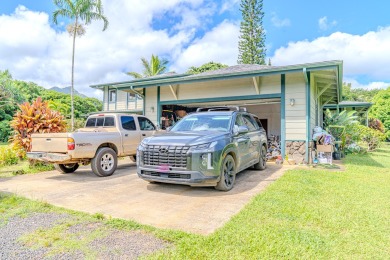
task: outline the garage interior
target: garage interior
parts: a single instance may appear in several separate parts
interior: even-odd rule
[[[162,130],[174,124],[187,114],[195,112],[198,108],[220,106],[237,106],[246,108],[248,112],[257,116],[260,120],[267,134],[269,141],[268,146],[270,147],[268,155],[269,159],[275,159],[280,153],[281,118],[281,109],[280,98],[274,98],[270,99],[241,100],[233,101],[213,102],[201,103],[177,104],[173,105],[167,104],[162,106],[162,114],[160,118]]]

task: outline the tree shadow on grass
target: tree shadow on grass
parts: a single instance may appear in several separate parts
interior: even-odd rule
[[[383,160],[388,160],[388,158],[384,158],[380,155],[375,157],[378,157],[378,159],[375,159],[371,157],[373,156],[369,154],[365,154],[363,155],[348,155],[352,158],[347,158],[346,163],[347,166],[369,166],[373,167],[386,168],[386,166],[377,161],[381,159],[381,156]]]

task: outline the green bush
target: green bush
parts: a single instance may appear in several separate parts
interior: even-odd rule
[[[379,147],[380,143],[386,139],[386,135],[379,131],[366,126],[360,125],[358,125],[359,135],[361,141],[365,142],[368,146],[367,151],[372,151]]]
[[[18,163],[19,159],[17,152],[10,146],[2,146],[4,147],[0,147],[0,166],[4,166],[13,165]]]

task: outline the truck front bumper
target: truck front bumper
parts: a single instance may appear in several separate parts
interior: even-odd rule
[[[71,156],[67,154],[56,153],[40,152],[27,152],[27,157],[30,159],[32,159],[46,162],[57,163],[62,163],[71,161]]]
[[[157,167],[151,166],[144,167],[138,166],[137,169],[137,173],[140,178],[148,181],[168,183],[177,184],[181,184],[193,186],[216,186],[219,176],[206,176],[201,172],[197,171],[179,170],[172,170],[161,172],[163,171],[159,171]]]

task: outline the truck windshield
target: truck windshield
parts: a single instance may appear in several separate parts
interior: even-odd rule
[[[216,131],[227,132],[230,128],[230,124],[232,117],[231,115],[220,115],[200,114],[191,115],[187,116],[181,120],[175,125],[172,127],[171,131]]]

